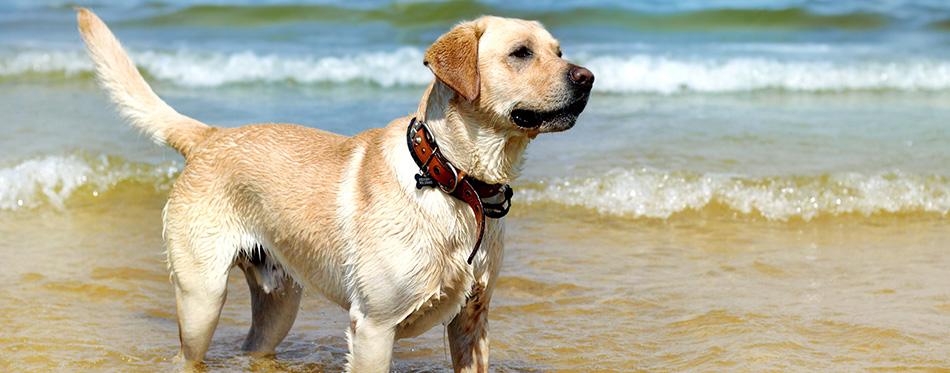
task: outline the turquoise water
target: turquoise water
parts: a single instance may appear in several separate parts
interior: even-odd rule
[[[159,218],[163,201],[184,160],[171,149],[156,147],[120,121],[97,86],[76,28],[73,6],[90,7],[113,29],[156,92],[177,110],[211,125],[234,126],[258,122],[289,122],[351,135],[412,112],[432,75],[421,63],[425,48],[456,22],[483,14],[538,19],[560,40],[565,57],[591,69],[596,76],[593,98],[572,131],[540,137],[530,145],[524,176],[517,181],[508,260],[499,294],[493,363],[502,370],[666,370],[840,370],[948,366],[941,342],[950,336],[948,283],[943,279],[950,199],[950,1],[528,1],[407,2],[403,1],[34,1],[0,2],[0,192],[1,254],[12,259],[29,249],[29,262],[0,275],[11,286],[0,292],[0,301],[35,300],[5,311],[16,316],[17,332],[0,333],[0,346],[54,346],[83,338],[90,327],[70,317],[76,312],[127,309],[107,316],[129,327],[99,335],[100,344],[59,353],[55,348],[34,347],[39,358],[11,367],[41,371],[83,360],[85,369],[113,369],[131,361],[138,371],[161,365],[176,349],[173,298],[164,277]],[[340,327],[320,317],[327,304],[311,301],[320,314],[300,320],[278,365],[262,370],[339,369],[345,344]],[[443,369],[439,330],[397,353],[397,370]],[[212,354],[213,368],[246,370],[255,363],[228,360],[240,344],[245,319],[230,315],[232,322]],[[52,267],[87,281],[132,294],[113,303],[87,304],[93,288],[62,286]],[[70,326],[60,335],[32,323],[48,301],[58,305]],[[115,285],[109,267],[118,266],[136,280]],[[149,328],[153,342],[138,339],[139,327]],[[126,221],[114,211],[127,210],[138,218]],[[228,311],[246,318],[246,307]],[[63,232],[83,237],[74,244]],[[147,306],[135,304],[141,291]],[[601,365],[584,362],[597,355]],[[79,270],[86,259],[91,273]]]
[[[110,24],[162,96],[183,112],[212,124],[230,126],[263,121],[292,122],[351,135],[409,112],[431,75],[420,62],[424,48],[456,21],[487,13],[541,20],[562,43],[567,57],[597,73],[596,98],[574,132],[562,137],[541,138],[533,147],[526,182],[531,200],[571,200],[578,192],[565,194],[533,182],[564,183],[580,178],[620,194],[590,208],[635,217],[664,217],[683,209],[676,206],[639,207],[664,203],[635,197],[665,188],[676,194],[698,185],[641,186],[635,175],[724,180],[707,184],[702,200],[720,200],[737,210],[780,219],[815,216],[766,210],[770,207],[744,207],[761,188],[748,189],[743,196],[723,197],[730,185],[774,183],[806,193],[790,196],[774,195],[767,203],[783,211],[819,195],[834,201],[847,196],[822,183],[849,179],[854,189],[867,190],[874,180],[891,180],[884,188],[900,194],[908,183],[920,204],[894,206],[880,199],[896,195],[868,196],[853,208],[819,206],[817,214],[925,211],[946,214],[950,209],[948,175],[950,132],[945,124],[950,90],[949,5],[941,1],[865,2],[572,2],[362,2],[357,5],[330,1],[286,4],[279,2],[101,2],[88,4]],[[131,136],[107,111],[92,83],[91,65],[74,30],[72,4],[23,1],[0,4],[0,79],[5,97],[3,125],[18,134],[0,138],[4,151],[0,165],[8,173],[32,160],[78,151],[152,164],[177,157],[167,151],[155,152]],[[6,181],[18,185],[0,203],[6,209],[19,200],[31,206],[43,205],[42,186]],[[72,168],[64,164],[53,174]]]

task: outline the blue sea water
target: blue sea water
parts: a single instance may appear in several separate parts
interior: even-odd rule
[[[831,214],[921,211],[947,214],[950,210],[949,131],[946,125],[950,87],[950,3],[939,1],[690,1],[678,2],[573,1],[546,2],[463,1],[459,2],[103,1],[84,3],[13,1],[0,3],[0,79],[5,97],[3,126],[21,135],[3,137],[2,171],[9,174],[29,161],[68,154],[117,155],[129,162],[157,163],[177,156],[133,143],[96,96],[79,105],[73,96],[93,96],[91,66],[75,31],[73,6],[91,7],[115,30],[141,69],[163,97],[188,114],[212,124],[229,126],[268,121],[293,122],[351,135],[411,111],[432,74],[419,62],[427,45],[458,21],[488,14],[541,20],[561,42],[567,58],[591,69],[597,76],[594,99],[574,131],[537,140],[524,181],[529,201],[570,201],[606,189],[618,195],[590,209],[626,217],[664,217],[687,208],[636,197],[668,189],[674,195],[703,190],[688,206],[700,209],[711,201],[723,202],[739,211],[783,220]],[[47,205],[42,184],[23,183],[12,176],[2,207]],[[814,197],[835,201],[854,197],[822,183],[844,181],[863,193],[856,205],[812,206],[808,214],[796,210]],[[901,183],[884,187],[894,193],[911,193],[921,203],[892,205],[869,192],[877,179]],[[644,177],[723,180],[723,184],[685,181],[679,185],[643,183]],[[743,184],[746,194],[729,198],[722,188]],[[581,179],[595,189],[566,192]],[[768,189],[801,191],[799,196]]]

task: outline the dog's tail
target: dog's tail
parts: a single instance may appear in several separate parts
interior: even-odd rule
[[[79,29],[87,47],[90,56],[95,64],[95,70],[101,86],[109,93],[112,102],[117,106],[120,113],[133,126],[144,132],[157,144],[167,144],[185,156],[201,141],[212,132],[214,128],[196,120],[178,113],[157,96],[146,82],[110,30],[97,16],[87,9],[77,9]]]

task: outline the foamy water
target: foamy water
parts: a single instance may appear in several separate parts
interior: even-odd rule
[[[717,60],[711,59],[675,59],[667,57],[650,55],[636,55],[627,57],[601,56],[584,59],[586,65],[606,78],[599,81],[599,91],[615,93],[655,93],[668,94],[684,92],[742,92],[768,89],[807,92],[828,92],[874,90],[920,91],[941,90],[950,88],[950,61],[919,59],[896,60],[891,62],[865,61],[836,62],[819,60],[797,61],[783,61],[775,59],[742,57]]]
[[[133,182],[141,183],[139,187],[148,190],[167,191],[171,183],[180,171],[180,165],[173,163],[156,166],[130,163],[115,157],[110,158],[104,155],[93,157],[75,153],[58,156],[46,156],[25,160],[8,167],[0,168],[0,210],[32,209],[46,207],[64,210],[69,200],[87,196],[96,197],[122,183]]]
[[[516,202],[529,209],[543,205],[565,208],[579,207],[605,216],[631,219],[646,218],[666,219],[678,213],[724,207],[734,213],[755,214],[777,222],[796,218],[806,221],[821,216],[931,213],[946,217],[950,211],[950,178],[936,175],[919,175],[885,172],[874,174],[846,173],[808,177],[780,177],[762,178],[740,177],[713,173],[669,172],[641,168],[637,169],[614,169],[602,175],[590,177],[564,177],[520,183]],[[0,168],[0,210],[11,210],[44,208],[65,209],[70,200],[106,193],[120,184],[144,190],[166,193],[182,166],[174,162],[156,166],[130,162],[114,157],[68,154],[61,156],[47,156],[26,160],[6,168]]]
[[[768,219],[782,221],[797,218],[807,221],[820,216],[890,214],[934,213],[945,217],[950,211],[950,179],[938,176],[906,175],[896,172],[874,174],[848,173],[812,177],[748,178],[716,174],[699,174],[684,172],[661,172],[644,168],[636,170],[616,169],[601,176],[591,177],[568,177],[530,184],[521,189],[519,195],[527,205],[542,203],[567,207],[582,207],[604,215],[625,218],[668,218],[674,214],[687,211],[700,211],[718,204],[738,213],[760,215]]]
[[[925,58],[909,58],[890,61],[833,61],[829,60],[785,61],[773,58],[738,57],[713,59],[679,58],[645,54],[629,55],[582,55],[568,58],[597,72],[596,92],[669,94],[691,92],[711,93],[774,90],[801,92],[879,91],[888,90],[912,92],[950,90],[950,61]],[[418,48],[402,48],[397,50],[328,57],[263,55],[248,51],[230,54],[184,51],[166,52],[154,51],[132,52],[131,57],[147,75],[185,87],[215,87],[237,84],[278,84],[288,82],[303,84],[369,84],[382,87],[407,86],[424,86],[430,81],[428,69],[421,64],[423,50]],[[13,77],[30,74],[41,74],[68,77],[92,73],[92,64],[81,51],[26,51],[0,60],[0,77]]]

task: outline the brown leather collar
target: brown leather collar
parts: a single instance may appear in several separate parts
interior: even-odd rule
[[[416,177],[416,186],[418,190],[424,187],[438,187],[444,192],[468,204],[473,210],[477,226],[477,237],[474,249],[468,259],[468,263],[471,264],[483,238],[485,217],[497,219],[505,216],[510,208],[510,202],[513,192],[511,186],[498,184],[489,184],[473,178],[453,166],[445,157],[439,148],[435,139],[425,123],[412,118],[408,129],[407,140],[410,152],[420,169]],[[504,200],[500,203],[486,203],[481,199],[493,197],[504,192]]]

